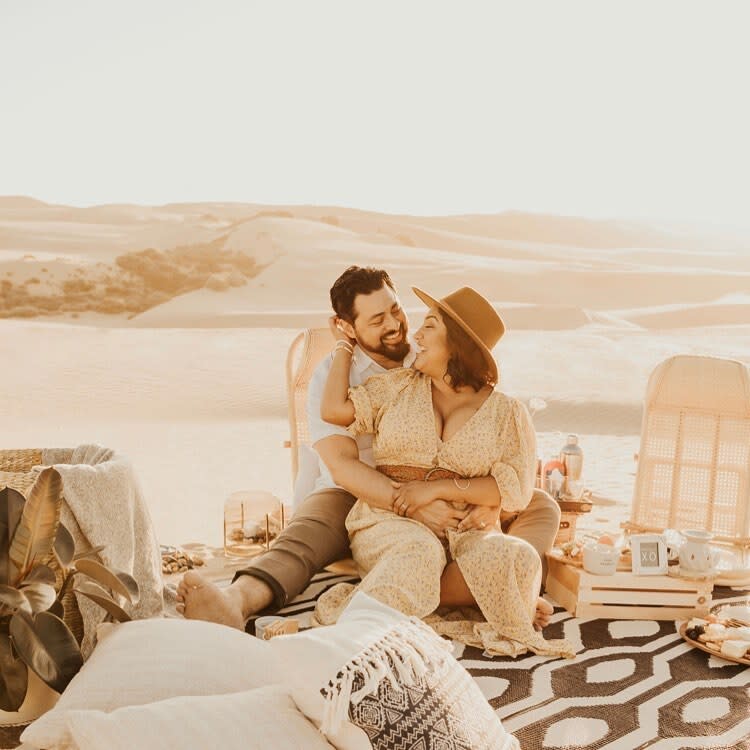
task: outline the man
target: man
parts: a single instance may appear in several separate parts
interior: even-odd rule
[[[344,430],[320,419],[320,402],[331,362],[327,356],[315,371],[308,390],[308,421],[312,443],[320,458],[319,474],[312,493],[300,505],[287,528],[279,535],[270,550],[254,559],[248,568],[238,571],[231,585],[223,591],[194,571],[186,573],[179,585],[177,610],[187,618],[213,621],[243,629],[248,617],[270,607],[281,608],[305,589],[312,576],[336,560],[349,556],[349,540],[344,521],[357,497],[365,497],[371,506],[391,510],[395,490],[390,480],[373,468],[371,436],[367,435],[354,439]],[[408,336],[408,321],[389,276],[385,270],[352,266],[337,279],[330,291],[335,323],[356,343],[350,374],[350,386],[359,385],[372,375],[411,364],[414,357]],[[515,517],[503,518],[503,529],[528,541],[543,556],[551,547],[559,525],[560,512],[556,503],[545,493],[536,490],[529,507]],[[442,538],[447,528],[459,528],[469,511],[458,511],[449,503],[438,499],[411,515]],[[547,624],[552,607],[540,599],[535,622],[540,628]],[[489,526],[498,520],[498,509],[486,509],[487,517],[482,519]]]

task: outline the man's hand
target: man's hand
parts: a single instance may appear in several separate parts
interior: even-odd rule
[[[417,510],[437,499],[434,488],[430,486],[430,482],[422,481],[412,481],[403,483],[392,481],[394,489],[393,496],[393,510],[399,515],[412,517]]]
[[[444,500],[437,499],[418,509],[411,517],[428,527],[438,538],[443,539],[448,528],[456,529],[461,521],[467,514],[466,510],[461,511],[456,509],[453,504]]]
[[[499,519],[500,510],[499,506],[474,506],[470,505],[465,517],[460,523],[458,527],[458,531],[479,530],[488,530],[494,527]]]

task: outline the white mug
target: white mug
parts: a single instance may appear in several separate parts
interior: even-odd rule
[[[586,545],[583,549],[583,566],[584,570],[590,573],[598,575],[610,575],[616,572],[620,554],[618,549],[611,545],[595,543],[591,543]]]

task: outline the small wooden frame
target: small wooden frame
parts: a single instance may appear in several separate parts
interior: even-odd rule
[[[635,534],[630,536],[630,542],[632,553],[632,572],[637,575],[667,575],[668,568],[667,547],[664,535],[658,534]]]
[[[546,590],[550,597],[574,615],[581,618],[676,620],[707,615],[712,602],[713,581],[685,579],[667,575],[638,576],[628,571],[618,571],[611,575],[593,575],[576,566],[568,564],[555,554],[549,554]]]

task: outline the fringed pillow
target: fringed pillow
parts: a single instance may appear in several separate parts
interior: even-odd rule
[[[518,750],[517,739],[506,732],[473,679],[451,654],[451,644],[415,618],[409,618],[359,592],[336,625],[275,639],[270,642],[281,658],[292,658],[295,664],[292,696],[299,707],[339,750],[399,750],[448,747],[452,750]]]

